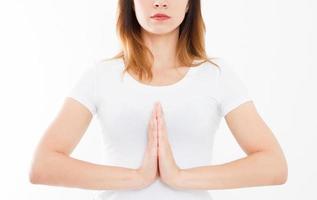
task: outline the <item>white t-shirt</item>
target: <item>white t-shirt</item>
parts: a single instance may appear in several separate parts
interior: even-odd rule
[[[211,165],[214,137],[221,120],[226,114],[246,101],[252,100],[245,85],[230,66],[222,61],[215,63],[220,64],[220,68],[208,62],[199,65],[190,69],[182,79],[173,84],[162,86],[152,86],[141,83],[126,72],[121,80],[121,74],[125,64],[121,58],[107,61],[101,61],[86,70],[74,85],[67,95],[83,104],[93,115],[98,117],[102,130],[102,136],[106,151],[105,164],[124,167],[137,168],[141,165],[147,142],[147,127],[154,102],[160,101],[164,111],[169,141],[171,145],[176,163],[182,169],[208,165]],[[162,200],[212,200],[208,190],[183,190],[173,189],[157,179],[152,185],[140,190],[102,190],[96,194],[95,199],[106,200]]]

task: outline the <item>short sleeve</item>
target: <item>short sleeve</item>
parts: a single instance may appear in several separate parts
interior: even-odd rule
[[[97,110],[96,101],[96,81],[97,75],[96,68],[96,64],[92,66],[85,69],[77,80],[72,86],[70,90],[67,95],[67,97],[70,97],[74,99],[79,102],[87,108],[91,113],[93,115],[95,114]]]
[[[252,100],[247,87],[240,77],[238,75],[234,70],[230,64],[223,62],[222,62],[219,67],[218,87],[219,91],[218,93],[219,95],[220,115],[223,117],[231,111],[236,108],[243,103]]]

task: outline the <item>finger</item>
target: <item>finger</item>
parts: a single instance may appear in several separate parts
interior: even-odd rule
[[[164,132],[164,126],[165,126],[163,114],[161,104],[159,103],[157,107],[158,119],[157,117],[158,125],[158,133],[160,138],[163,139],[165,137]]]
[[[148,134],[150,134],[153,130],[154,124],[154,120],[152,116],[151,117],[148,124]]]
[[[156,115],[156,111],[157,110],[153,109],[152,113],[152,117],[153,125],[151,133],[152,132],[151,138],[152,136],[153,141],[153,145],[156,146],[157,146],[157,124]]]
[[[160,112],[161,120],[163,125],[165,125],[165,121],[164,112],[163,108],[161,104],[159,104],[159,106],[160,110],[159,108]]]
[[[157,154],[157,123],[155,117],[156,113],[155,115],[155,111],[154,109],[152,120],[153,125],[151,133],[152,140],[151,145],[152,153],[155,157]]]
[[[149,123],[148,128],[149,126],[148,131],[148,138],[149,142],[154,143],[155,137],[155,132],[157,128],[156,129],[155,121],[156,121],[155,117],[155,113],[153,110],[151,116]]]
[[[156,115],[157,119],[156,117],[157,123],[157,132],[159,139],[161,136],[161,128],[160,113],[159,103],[158,101],[155,105]]]
[[[154,107],[156,116],[156,120],[157,136],[157,142],[158,148],[159,148],[161,141],[160,142],[161,138],[160,127],[160,122],[159,117],[160,119],[159,114],[160,116],[159,109],[159,102],[156,102]]]
[[[158,135],[159,145],[164,145],[166,138],[163,126],[162,119],[160,118],[158,118],[157,123],[158,121],[157,127],[158,125],[157,129]]]
[[[156,148],[157,146],[157,120],[155,119],[153,119],[154,123],[153,121],[153,129],[152,134],[154,145]]]
[[[155,114],[157,114],[157,118],[159,118],[161,116],[160,103],[158,102],[156,102],[155,107],[155,109],[157,113]]]

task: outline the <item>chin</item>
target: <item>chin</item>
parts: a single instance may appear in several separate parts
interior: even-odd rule
[[[160,28],[154,28],[150,30],[146,30],[148,33],[156,35],[163,35],[168,34],[176,30],[177,26],[176,28],[165,28],[167,27],[163,28],[164,27]]]

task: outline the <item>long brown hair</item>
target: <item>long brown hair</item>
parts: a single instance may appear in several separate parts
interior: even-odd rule
[[[137,20],[134,10],[134,4],[133,0],[118,0],[117,15],[116,32],[121,43],[122,49],[120,52],[110,59],[122,58],[124,62],[125,66],[123,73],[130,70],[137,74],[140,80],[143,80],[143,76],[145,75],[147,80],[152,80],[153,76],[151,69],[153,61],[153,55],[149,49],[145,45],[141,37],[141,27]],[[217,64],[211,61],[208,57],[205,50],[205,34],[206,28],[202,17],[200,0],[188,0],[189,8],[185,16],[183,21],[180,25],[178,44],[176,50],[176,55],[181,63],[185,66],[197,66],[205,62],[209,62],[217,66]],[[202,60],[201,62],[193,63],[194,60]]]

